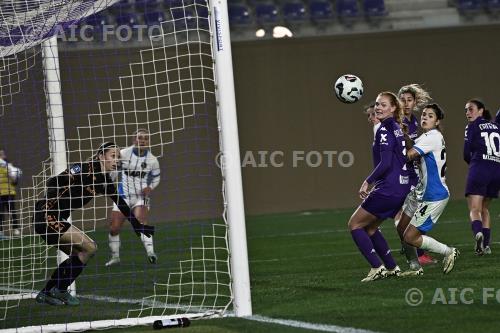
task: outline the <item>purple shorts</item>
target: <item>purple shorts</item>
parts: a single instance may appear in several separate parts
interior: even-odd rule
[[[382,195],[376,192],[373,192],[362,202],[361,207],[379,219],[382,220],[389,218],[394,218],[402,207],[404,203],[406,196],[401,197],[397,196],[395,197]]]
[[[481,164],[471,164],[469,170],[466,185],[465,196],[472,195],[479,195],[484,197],[493,198],[498,198],[500,189],[500,172],[496,170],[492,170],[491,164],[487,165]]]

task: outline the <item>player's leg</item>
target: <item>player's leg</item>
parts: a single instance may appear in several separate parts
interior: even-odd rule
[[[491,254],[490,242],[491,236],[491,219],[489,209],[489,205],[491,201],[491,198],[486,197],[483,199],[482,206],[482,210],[481,215],[482,219],[483,247],[483,253],[486,254]]]
[[[17,215],[16,208],[15,197],[16,196],[12,195],[8,197],[8,208],[11,218],[11,225],[13,230],[13,234],[16,236],[20,235],[18,213]]]
[[[401,271],[397,265],[392,255],[390,248],[379,227],[384,221],[380,219],[366,227],[365,229],[371,240],[374,248],[378,256],[382,259],[383,263],[386,268],[388,272],[388,276],[398,276]]]
[[[482,221],[483,201],[484,197],[480,195],[473,194],[469,194],[467,197],[467,202],[469,211],[469,215],[471,223],[471,227],[473,234],[475,242],[475,253],[478,255],[482,255],[484,250],[483,242],[484,236],[482,230],[483,226]]]
[[[141,233],[140,237],[146,251],[148,257],[148,261],[154,265],[157,261],[157,255],[155,254],[153,240],[153,236],[148,237]],[[145,201],[141,200],[137,204],[133,209],[134,215],[144,224],[148,224],[148,213],[149,209]]]
[[[115,203],[113,205],[113,209],[111,213],[111,219],[108,237],[108,241],[110,252],[110,261],[106,262],[105,266],[109,266],[120,263],[120,246],[121,248],[120,232],[126,218],[119,210]]]
[[[69,256],[66,260],[59,264],[44,288],[45,294],[61,301],[65,304],[74,306],[80,304],[79,300],[70,294],[68,288],[76,279],[81,273],[89,260],[95,255],[97,248],[95,242],[75,226],[70,226],[67,231],[60,235],[59,239],[58,248]]]
[[[405,233],[404,238],[407,243],[418,248],[435,253],[440,254],[444,256],[444,273],[448,273],[453,269],[455,261],[459,254],[457,249],[444,244],[425,234],[431,230],[442,214],[446,206],[449,199],[447,198],[443,200],[430,202],[421,202],[408,227]]]
[[[372,267],[367,277],[362,280],[362,282],[368,282],[383,278],[387,275],[387,270],[376,253],[372,241],[365,228],[372,224],[377,224],[378,218],[360,206],[352,215],[348,223],[348,227],[352,237],[359,250]]]
[[[3,233],[3,227],[4,221],[6,221],[8,216],[6,196],[0,196],[0,241],[6,238]]]

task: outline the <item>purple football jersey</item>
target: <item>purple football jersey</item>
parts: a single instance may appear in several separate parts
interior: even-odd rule
[[[374,164],[375,168],[371,175],[367,179],[369,183],[375,182],[375,187],[374,192],[387,196],[406,196],[409,191],[409,180],[407,168],[405,168],[406,158],[404,154],[404,139],[403,132],[401,128],[394,118],[390,117],[382,122],[376,133],[372,149]],[[382,160],[382,156],[385,156],[386,160]]]
[[[464,148],[464,160],[471,164],[480,163],[485,165],[489,172],[496,170],[500,170],[500,129],[498,124],[487,121],[482,117],[478,117],[477,119],[466,126]]]
[[[407,125],[408,131],[408,135],[413,142],[418,136],[419,122],[415,115],[412,114],[410,119],[403,117],[403,123]],[[410,185],[414,187],[418,184],[418,175],[417,168],[413,161],[408,161],[407,164],[408,173],[410,180]]]
[[[411,140],[412,138],[413,142],[418,136],[419,123],[418,120],[415,115],[412,114],[409,120],[405,117],[403,117],[403,123],[407,125],[408,129],[408,134]]]

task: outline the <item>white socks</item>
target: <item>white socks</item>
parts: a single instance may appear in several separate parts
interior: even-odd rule
[[[153,241],[153,236],[149,237],[148,237],[141,233],[140,237],[148,256],[151,256],[155,254],[154,252]]]
[[[114,258],[119,258],[120,255],[119,254],[121,244],[119,235],[113,236],[110,234],[108,234],[109,247],[111,252],[111,256]]]
[[[423,240],[422,242],[421,249],[443,255],[445,256],[450,254],[453,251],[448,246],[444,244],[439,242],[431,237],[424,235],[422,235]]]

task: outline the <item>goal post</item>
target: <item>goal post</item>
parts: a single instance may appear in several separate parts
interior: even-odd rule
[[[0,107],[0,132],[15,131],[23,120],[14,116],[31,97],[32,90],[43,88],[45,109],[33,107],[32,113],[45,114],[48,133],[48,156],[34,161],[28,152],[11,155],[13,160],[34,169],[25,173],[16,200],[22,228],[22,236],[15,236],[8,220],[3,226],[9,239],[0,241],[0,331],[46,332],[71,331],[151,324],[156,320],[182,317],[196,319],[225,316],[232,309],[237,317],[252,315],[252,311],[238,132],[227,6],[226,0],[175,2],[174,7],[165,8],[166,14],[147,43],[118,44],[115,39],[102,49],[103,44],[77,45],[60,44],[51,32],[56,27],[75,22],[118,2],[118,0],[8,0],[0,5],[0,72],[5,71],[19,79],[0,82],[1,92],[10,92]],[[146,262],[141,242],[130,229],[122,229],[122,250],[128,260],[119,267],[105,267],[111,206],[106,200],[96,199],[83,208],[72,213],[71,221],[100,245],[97,257],[91,259],[77,281],[78,289],[71,292],[83,301],[79,308],[45,307],[35,302],[35,296],[61,260],[54,247],[47,246],[35,232],[32,224],[35,202],[43,196],[47,179],[76,163],[86,162],[102,142],[113,141],[123,148],[131,145],[130,133],[145,127],[151,136],[151,150],[158,157],[162,174],[159,193],[153,200],[151,223],[156,226],[155,245],[160,252],[158,264],[153,266]],[[30,63],[12,67],[16,59],[29,59]],[[5,134],[7,148],[16,146]],[[25,30],[27,24],[35,25],[32,30]],[[157,212],[161,209],[169,211],[161,216]],[[89,80],[89,73],[94,73],[95,81]],[[43,77],[43,84],[39,85],[38,76]]]
[[[213,51],[215,55],[216,80],[218,96],[217,100],[220,111],[222,160],[222,168],[224,176],[226,193],[228,198],[227,207],[227,216],[229,227],[229,233],[235,314],[239,316],[251,316],[252,312],[246,234],[242,181],[237,118],[230,37],[227,0],[212,0],[211,5],[214,31],[213,46]]]

